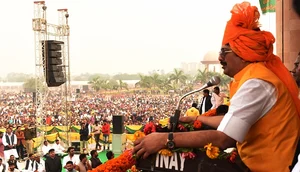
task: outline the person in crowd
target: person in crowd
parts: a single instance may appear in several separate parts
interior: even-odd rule
[[[107,151],[106,154],[107,159],[110,160],[114,158],[114,153],[111,151]]]
[[[91,166],[93,169],[97,167],[102,164],[101,160],[98,158],[98,154],[97,150],[93,150],[90,152],[91,158],[90,157]]]
[[[2,158],[0,158],[0,172],[5,172],[6,170],[6,165],[2,162]]]
[[[10,156],[7,162],[8,165],[6,166],[9,166],[9,164],[14,164],[14,168],[18,169],[18,164],[17,160],[16,160],[14,155],[10,155]]]
[[[94,134],[94,138],[96,143],[95,149],[98,150],[102,149],[101,148],[100,141],[101,125],[100,126],[99,121],[96,121],[95,124],[95,126],[93,130]]]
[[[27,153],[27,155],[35,153],[33,151],[33,140],[32,140],[35,136],[33,130],[28,128],[28,124],[25,124],[24,126],[24,130],[23,130],[25,138],[25,146]]]
[[[75,172],[78,170],[75,170],[74,165],[76,168],[76,163],[75,165],[72,161],[68,161],[68,163],[67,161],[65,167],[67,171],[68,172]]]
[[[65,148],[60,144],[60,140],[56,139],[55,142],[52,147],[55,151],[56,154],[60,156],[65,152]]]
[[[185,115],[188,116],[199,116],[200,114],[198,109],[197,108],[198,104],[196,103],[192,103],[192,107],[188,109]]]
[[[8,164],[8,168],[7,172],[21,172],[16,168],[14,163],[10,163]]]
[[[110,130],[110,126],[109,122],[105,119],[103,121],[102,131],[104,143],[103,148],[103,150],[107,150],[105,149],[109,150],[110,148],[109,140]]]
[[[217,86],[215,87],[214,88],[212,93],[211,100],[212,105],[211,109],[214,109],[218,107],[224,103],[224,98],[226,97],[225,94],[220,92],[220,88]]]
[[[46,139],[43,143],[42,150],[44,157],[46,157],[50,154],[48,153],[51,148],[51,146],[49,145],[47,140]]]
[[[3,138],[3,132],[0,131],[0,158],[4,158],[4,146],[2,138]]]
[[[17,158],[19,157],[16,149],[17,142],[17,138],[15,134],[12,133],[12,129],[10,127],[6,129],[6,133],[5,134],[2,138],[3,143],[4,147],[4,155],[6,160],[12,155]]]
[[[92,170],[92,168],[87,158],[86,154],[80,154],[79,157],[80,161],[77,165],[75,169],[78,171],[83,172],[87,172],[88,170]]]
[[[297,57],[294,63],[294,67],[291,72],[296,82],[299,89],[299,99],[300,97],[300,64],[299,66],[300,60],[300,52],[299,52]]]
[[[203,99],[202,97],[199,109],[200,114],[202,114],[206,112],[211,109],[212,105],[211,100],[211,95],[209,95],[209,91],[208,89],[204,89],[203,92]]]
[[[34,155],[30,153],[29,156],[29,157],[25,162],[25,168],[24,169],[28,171],[34,171],[35,166],[34,168],[35,162],[35,156]]]
[[[25,137],[23,131],[21,131],[21,127],[19,126],[17,126],[15,134],[17,138],[17,147],[16,145],[18,156],[19,154],[19,160],[24,160],[24,153]]]
[[[88,124],[86,119],[83,119],[81,126],[80,133],[80,152],[83,153],[85,152],[83,151],[88,151],[88,142],[90,134],[90,128],[89,124]]]
[[[275,171],[286,172],[290,171],[289,167],[292,163],[299,137],[300,131],[300,121],[299,117],[300,113],[300,101],[295,93],[298,91],[297,85],[287,69],[281,61],[279,57],[273,54],[273,44],[275,41],[274,36],[269,32],[260,30],[259,25],[259,20],[260,14],[258,8],[247,2],[235,4],[231,11],[232,15],[226,26],[219,56],[219,60],[225,74],[235,79],[230,83],[230,104],[229,109],[224,117],[218,116],[210,119],[213,124],[218,130],[210,130],[190,132],[172,133],[153,133],[135,141],[134,153],[139,157],[147,158],[151,154],[158,152],[161,148],[166,148],[166,143],[169,138],[173,138],[172,142],[178,147],[182,147],[203,148],[207,143],[211,143],[221,149],[225,149],[236,145],[240,158],[250,171]],[[189,117],[182,117],[187,118],[194,120],[196,118]]]
[[[61,172],[62,170],[62,166],[60,157],[56,156],[55,151],[53,148],[51,149],[50,149],[48,153],[49,153],[49,158],[48,156],[45,162],[45,166],[46,172]]]
[[[69,147],[67,151],[68,155],[63,158],[63,164],[67,164],[68,161],[72,161],[75,165],[79,163],[79,160],[77,156],[77,158],[73,155],[75,155],[75,148],[73,147]],[[66,168],[65,165],[64,168]]]
[[[300,52],[299,52],[297,57],[294,63],[294,67],[292,71],[291,71],[294,78],[297,84],[298,88],[298,97],[300,100],[300,64],[299,66],[300,58]],[[300,172],[300,143],[298,140],[297,150],[296,150],[292,165],[291,166],[292,172]]]
[[[45,166],[45,162],[42,158],[41,160],[41,156],[40,154],[36,154],[34,155],[35,159],[34,170],[32,171],[37,172],[44,172],[46,171]]]

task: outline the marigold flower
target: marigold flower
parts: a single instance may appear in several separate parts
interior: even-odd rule
[[[218,147],[212,146],[212,143],[210,143],[204,146],[204,147],[206,150],[206,155],[210,158],[212,159],[216,159],[219,155],[220,151]]]
[[[134,139],[133,137],[134,141],[141,138],[145,137],[145,133],[140,131],[136,131],[134,134]]]
[[[168,149],[161,149],[158,153],[165,156],[173,156],[173,153]]]
[[[216,114],[216,109],[212,109],[208,111],[201,115],[204,116],[215,116]]]
[[[193,126],[195,129],[199,129],[203,126],[202,125],[201,121],[197,120],[196,119],[193,125]]]

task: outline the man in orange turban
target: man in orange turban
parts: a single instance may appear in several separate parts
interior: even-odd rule
[[[261,31],[258,22],[260,15],[257,7],[249,5],[248,1],[235,5],[231,11],[232,15],[225,29],[219,60],[224,70],[225,74],[235,79],[230,85],[230,97],[231,99],[229,109],[225,116],[217,116],[211,117],[199,116],[198,120],[218,130],[213,130],[179,133],[154,133],[135,141],[134,151],[139,156],[145,157],[166,147],[167,138],[172,138],[176,147],[184,147],[201,148],[209,142],[223,150],[236,144],[239,155],[247,167],[252,171],[269,171],[288,172],[294,156],[300,133],[299,129],[300,125],[300,101],[297,96],[298,88],[292,76],[277,56],[273,54],[273,44],[275,40],[271,32]],[[179,120],[186,122],[192,122],[196,117],[183,117]],[[174,136],[169,137],[170,134]]]

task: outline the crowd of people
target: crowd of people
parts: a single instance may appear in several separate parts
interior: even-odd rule
[[[66,114],[64,99],[58,92],[51,92],[46,99],[41,116],[36,116],[35,108],[32,93],[11,93],[1,92],[0,97],[0,128],[5,128],[9,125],[16,127],[19,125],[28,124],[31,126],[38,125],[60,126],[65,125],[67,120],[71,121],[71,125],[81,125],[81,120],[84,118],[88,118],[93,124],[97,121],[103,121],[104,119],[111,121],[113,115],[125,115],[125,125],[130,125],[134,124],[136,125],[145,124],[149,119],[154,120],[158,120],[174,114],[176,104],[179,99],[180,95],[158,95],[136,94],[129,94],[107,95],[95,93],[83,94],[80,95],[73,101],[68,102],[68,117]],[[182,111],[184,112],[190,106],[193,101],[197,101],[199,95],[195,94],[185,99],[182,103]]]

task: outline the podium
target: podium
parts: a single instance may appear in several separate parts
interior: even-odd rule
[[[112,150],[114,154],[120,154],[125,150],[126,142],[126,133],[122,133],[124,134],[113,134],[112,137]]]
[[[169,157],[158,154],[154,154],[150,156],[146,159],[138,159],[136,165],[137,169],[141,170],[144,172],[148,172],[152,171],[159,172],[251,172],[242,162],[239,157],[236,157],[235,163],[230,162],[226,159],[212,159],[208,158],[205,152],[198,151],[194,159],[185,159],[180,156],[180,153],[174,152],[173,156]]]

